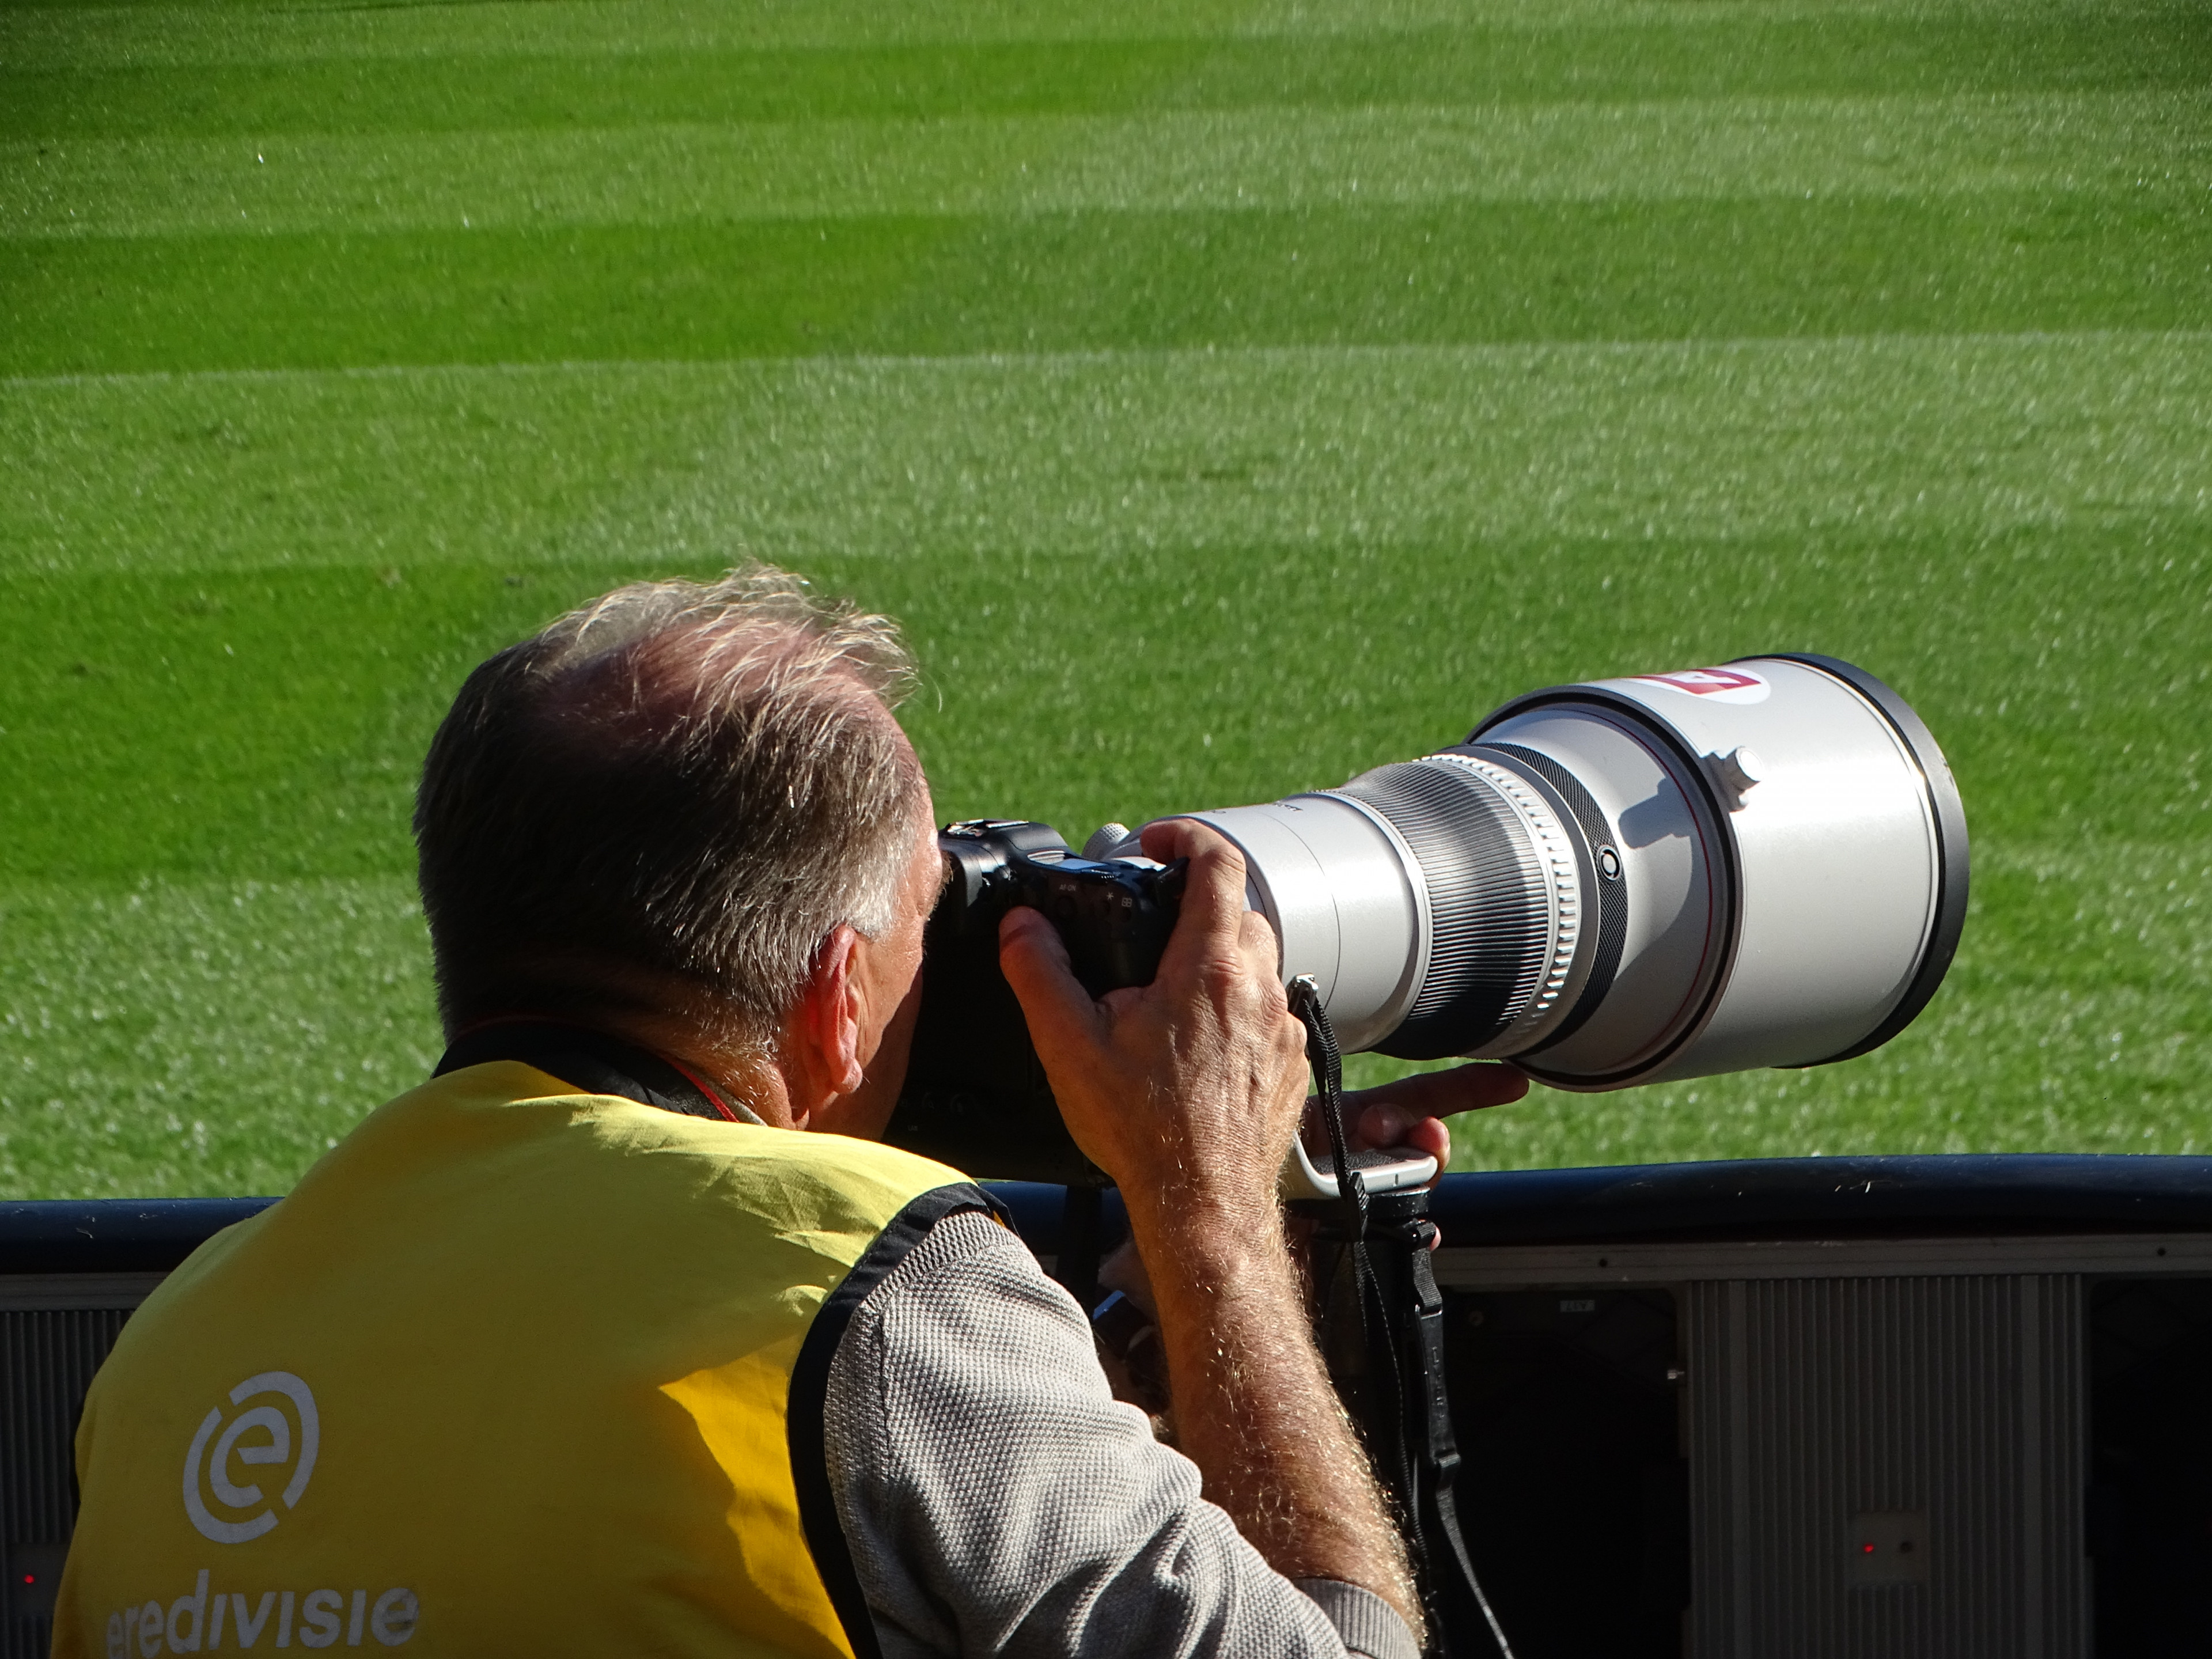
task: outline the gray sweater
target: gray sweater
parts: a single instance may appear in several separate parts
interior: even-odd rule
[[[1182,1655],[1261,1659],[1417,1659],[1408,1627],[1380,1597],[1328,1579],[1291,1582],[1272,1570],[1222,1510],[1201,1498],[1196,1467],[1155,1440],[1142,1413],[1113,1400],[1081,1310],[1012,1233],[972,1211],[942,1219],[860,1305],[831,1362],[826,1413],[830,1473],[839,1516],[887,1659],[1009,1655],[1010,1659],[1181,1659]]]

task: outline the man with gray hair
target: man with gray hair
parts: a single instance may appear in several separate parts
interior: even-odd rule
[[[83,1501],[55,1626],[57,1655],[371,1643],[452,1653],[1412,1656],[1421,1623],[1401,1544],[1314,1349],[1273,1182],[1304,1103],[1304,1046],[1234,848],[1195,823],[1155,825],[1146,851],[1190,861],[1180,921],[1153,985],[1091,999],[1042,917],[1017,910],[1002,929],[1002,961],[1074,1138],[1121,1185],[1156,1294],[1179,1448],[1110,1395],[1084,1317],[962,1173],[884,1146],[917,1009],[923,928],[944,879],[927,779],[891,712],[913,669],[888,621],[814,601],[795,578],[757,567],[716,581],[635,584],[567,616],[472,672],[429,750],[415,823],[448,1053],[431,1081],[374,1112],[276,1206],[204,1245],[134,1316],[88,1397],[77,1450]],[[1356,1126],[1364,1140],[1447,1150],[1435,1113],[1492,1103],[1526,1085],[1492,1067],[1379,1092]]]

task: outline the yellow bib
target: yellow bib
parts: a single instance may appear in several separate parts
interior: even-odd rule
[[[515,1060],[456,1071],[380,1108],[276,1206],[203,1245],[132,1316],[88,1394],[76,1449],[82,1504],[56,1613],[56,1656],[130,1656],[302,1647],[404,1648],[416,1654],[851,1655],[848,1625],[865,1620],[821,1466],[821,1387],[842,1318],[817,1319],[835,1291],[844,1311],[939,1214],[990,1203],[953,1170],[866,1141],[696,1119],[571,1087]]]

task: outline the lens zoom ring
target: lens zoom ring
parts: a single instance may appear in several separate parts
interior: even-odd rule
[[[1457,769],[1413,761],[1377,769],[1332,792],[1359,800],[1381,813],[1400,833],[1420,864],[1430,902],[1431,935],[1428,971],[1408,1016],[1378,1051],[1402,1059],[1435,1059],[1471,1051],[1492,1040],[1516,1018],[1541,986],[1547,959],[1549,927],[1544,875],[1519,817],[1486,781]]]
[[[1595,882],[1600,926],[1591,968],[1574,1010],[1545,1036],[1536,1053],[1561,1042],[1581,1028],[1602,1002],[1617,973],[1628,929],[1628,894],[1625,875],[1608,880],[1600,874]],[[1464,744],[1460,751],[1472,755],[1485,751],[1510,757],[1547,781],[1566,802],[1584,838],[1594,866],[1604,848],[1613,848],[1619,857],[1616,832],[1599,805],[1573,774],[1541,752],[1518,744]]]

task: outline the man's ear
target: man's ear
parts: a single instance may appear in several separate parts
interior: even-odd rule
[[[784,1069],[794,1127],[804,1128],[823,1106],[860,1088],[865,1074],[860,1055],[861,998],[854,971],[860,936],[850,925],[840,924],[823,941],[787,1029]]]

